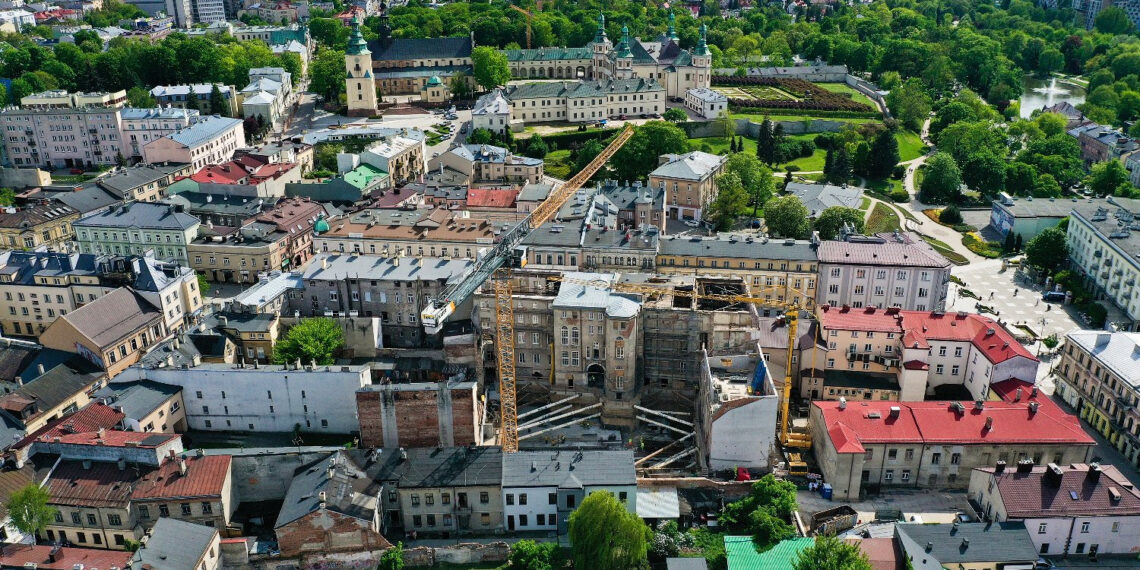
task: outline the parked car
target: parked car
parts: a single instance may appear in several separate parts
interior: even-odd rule
[[[1057,303],[1064,302],[1066,297],[1066,293],[1059,291],[1050,291],[1043,294],[1042,299],[1047,302]]]
[[[689,227],[696,228],[700,226],[700,222],[694,219],[689,219],[684,221],[684,224]]]

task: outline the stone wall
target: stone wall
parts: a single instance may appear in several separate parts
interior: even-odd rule
[[[23,188],[48,186],[52,184],[52,179],[49,172],[33,168],[31,169],[9,168],[0,168],[0,186],[14,188],[18,190]]]
[[[367,550],[353,553],[325,553],[286,559],[279,557],[255,556],[249,563],[231,565],[228,558],[226,567],[247,570],[326,570],[373,569],[377,567],[384,550]],[[408,568],[431,567],[441,563],[465,564],[505,562],[509,558],[510,546],[505,542],[499,541],[486,544],[478,543],[463,543],[439,547],[425,547],[404,548],[404,560]]]

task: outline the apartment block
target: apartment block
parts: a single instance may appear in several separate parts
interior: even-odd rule
[[[166,338],[168,334],[163,313],[138,293],[129,288],[119,288],[73,311],[61,316],[49,325],[40,336],[39,341],[46,347],[79,354],[106,372],[107,378],[112,378],[140,360],[150,346]]]
[[[246,142],[243,124],[240,119],[212,116],[205,118],[182,130],[151,141],[142,147],[142,156],[145,163],[189,163],[195,168],[228,161],[237,149],[245,146]]]
[[[918,311],[937,311],[945,309],[951,264],[916,234],[909,232],[886,233],[873,236],[861,236],[844,231],[840,240],[822,242],[818,248],[819,268],[819,287],[817,291],[817,304],[836,306],[891,308]]]
[[[813,450],[825,480],[831,482],[837,500],[858,500],[867,488],[913,487],[967,489],[972,469],[994,465],[1000,460],[1010,464],[1020,462],[1068,464],[1085,462],[1092,454],[1095,441],[1082,430],[1077,418],[1066,413],[1047,398],[1014,402],[935,402],[815,401],[811,403],[810,420]]]
[[[238,99],[236,87],[227,85],[226,84],[194,84],[157,86],[151,89],[150,93],[160,105],[166,107],[195,110],[203,116],[218,114],[230,117],[238,117]],[[220,90],[226,108],[222,109],[213,109],[210,105],[210,96],[215,86]]]
[[[317,255],[301,275],[305,287],[296,297],[289,300],[287,312],[298,312],[303,316],[358,316],[379,318],[382,326],[382,346],[394,348],[416,348],[435,342],[423,330],[419,315],[427,299],[438,296],[451,284],[466,276],[474,264],[471,260],[460,258],[388,258],[371,255],[333,255],[322,253]]]
[[[152,141],[177,132],[200,120],[201,115],[198,109],[191,109],[171,106],[167,103],[166,107],[161,105],[155,108],[126,108],[121,113],[123,136],[129,147],[133,157],[142,157],[142,148]]]
[[[180,211],[176,206],[143,202],[126,204],[80,219],[74,223],[79,252],[112,255],[140,255],[152,249],[158,259],[188,264],[190,258],[186,248],[195,239],[200,222],[195,218]]]
[[[387,533],[400,530],[428,537],[476,533],[487,534],[503,529],[503,503],[500,495],[505,456],[498,447],[472,445],[465,447],[386,449],[377,453],[376,463],[368,472],[373,480],[383,482],[380,491],[383,531]]]
[[[303,366],[210,364],[170,368],[132,367],[114,382],[148,380],[182,387],[186,409],[186,417],[190,429],[213,431],[290,432],[299,424],[304,431],[344,434],[359,431],[359,422],[353,413],[344,412],[356,409],[356,392],[372,383],[368,366]]]
[[[71,224],[79,218],[80,212],[66,205],[44,201],[33,203],[24,207],[9,207],[0,209],[0,244],[11,250],[21,249],[32,250],[43,247],[52,251],[69,251],[74,235]]]
[[[567,534],[571,515],[587,496],[595,492],[609,492],[632,513],[637,511],[637,490],[633,450],[564,450],[522,451],[503,455],[501,491],[505,528],[508,532],[555,531],[559,534]]]
[[[801,397],[813,400],[845,398],[849,400],[896,399],[903,401],[920,401],[931,397],[939,399],[986,399],[993,384],[1012,379],[1034,383],[1040,362],[999,323],[980,314],[955,313],[821,306],[817,311],[819,323],[813,348],[800,352]]]
[[[0,112],[0,123],[3,127],[5,163],[14,167],[81,168],[115,164],[119,158],[129,156],[130,150],[122,136],[121,109],[109,107],[80,107],[76,108],[7,108]]]
[[[1053,369],[1057,377],[1056,395],[1070,405],[1088,425],[1103,435],[1133,465],[1140,465],[1140,413],[1135,409],[1140,402],[1140,376],[1136,375],[1140,367],[1140,333],[1092,331],[1074,331],[1066,335],[1059,365]]]
[[[259,273],[275,270],[288,265],[288,233],[278,231],[267,224],[249,223],[239,228],[204,227],[197,238],[187,246],[190,267],[206,276],[212,282],[257,283]]]
[[[424,141],[401,136],[393,136],[375,143],[366,148],[358,156],[359,164],[367,164],[389,174],[394,185],[399,185],[413,180],[423,175],[426,169],[426,154]],[[343,172],[352,168],[341,169],[342,155],[338,158],[338,171]],[[352,164],[354,169],[358,164]]]
[[[1140,221],[1135,220],[1140,214],[1140,200],[1112,197],[1106,204],[1079,202],[1072,206],[1067,234],[1069,264],[1081,277],[1084,285],[1095,293],[1097,297],[1108,301],[1123,312],[1126,318],[1123,322],[1114,323],[1119,330],[1140,330],[1140,297],[1135,296],[1137,280],[1140,276]]]
[[[1023,522],[1038,553],[1044,555],[1066,555],[1130,554],[1140,539],[1140,495],[1132,482],[1113,466],[1081,463],[1039,466],[1027,462],[1009,466],[999,462],[996,466],[973,469],[968,494],[981,508],[987,519],[996,522]]]
[[[728,157],[714,155],[698,151],[694,151],[683,155],[666,154],[659,157],[658,168],[649,174],[649,187],[665,189],[669,219],[701,220],[705,209],[717,195],[716,178],[723,170]]]
[[[83,185],[84,189],[98,188],[119,201],[155,202],[162,198],[164,189],[174,183],[176,179],[190,174],[192,170],[189,164],[172,163],[174,164],[153,164],[122,167],[111,173]]]
[[[127,94],[125,90],[121,90],[114,92],[82,92],[70,93],[65,90],[51,90],[29,95],[21,98],[19,106],[27,108],[68,108],[91,107],[124,107],[127,103]]]
[[[519,184],[542,181],[544,173],[544,160],[515,155],[505,148],[491,145],[464,144],[449,150],[428,161],[428,171],[443,173],[449,171],[468,183],[506,182]]]
[[[385,257],[438,257],[475,259],[481,249],[493,246],[497,230],[489,220],[464,217],[462,213],[438,209],[426,212],[397,210],[365,209],[343,217],[327,220],[327,228],[315,227],[314,247],[316,252],[378,255]]]

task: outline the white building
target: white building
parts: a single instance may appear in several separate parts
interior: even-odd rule
[[[633,451],[629,450],[565,450],[523,451],[502,455],[502,481],[504,528],[509,532],[557,530],[561,535],[567,531],[569,516],[587,496],[596,491],[608,491],[624,504],[629,512],[636,512],[637,490]]]
[[[713,119],[718,118],[727,112],[728,104],[728,100],[726,96],[707,87],[698,87],[686,91],[685,98],[685,107],[698,115],[707,119]]]
[[[263,365],[255,367],[227,364],[203,364],[189,368],[155,368],[133,367],[115,377],[115,382],[145,379],[182,387],[189,428],[193,430],[220,431],[289,432],[299,425],[302,430],[346,434],[359,430],[356,408],[356,391],[371,384],[369,366],[294,366]]]
[[[24,26],[35,26],[36,24],[33,13],[20,9],[12,9],[0,11],[0,30],[4,27],[10,27],[7,31],[18,33]]]
[[[169,106],[150,108],[124,108],[121,113],[123,138],[133,156],[142,157],[142,148],[150,142],[181,130],[198,121],[201,113],[195,109],[173,107]]]
[[[200,310],[203,305],[195,271],[186,265],[163,263],[151,257],[141,257],[131,261],[135,264],[134,272],[137,276],[133,285],[139,294],[161,310],[167,330],[178,331],[182,329],[186,318]]]
[[[496,88],[478,99],[472,111],[472,129],[483,128],[497,133],[502,132],[511,127],[511,114],[510,103],[504,95],[502,89]]]
[[[700,464],[710,470],[718,471],[737,468],[763,470],[769,467],[769,457],[775,441],[776,423],[779,398],[761,352],[758,346],[756,354],[747,356],[705,356],[701,363],[700,378],[700,391],[696,417],[696,433],[700,441],[698,447],[703,453]]]
[[[1140,331],[1140,295],[1134,294],[1140,274],[1140,228],[1140,200],[1110,197],[1106,207],[1097,202],[1080,202],[1073,204],[1067,232],[1069,264],[1082,275],[1085,286],[1095,293],[1097,298],[1108,300],[1126,314],[1126,322],[1117,323],[1117,330]]]
[[[193,12],[193,21],[196,23],[203,23],[208,24],[218,22],[224,22],[226,19],[225,2],[222,0],[192,0]]]
[[[582,123],[614,118],[658,115],[665,111],[666,89],[653,79],[640,78],[593,81],[573,81],[532,83],[509,86],[501,90],[501,94],[493,93],[488,95],[481,109],[477,106],[476,111],[488,118],[475,122],[473,113],[473,125],[478,126],[491,119],[495,121],[489,129],[501,131],[502,104],[498,99],[499,95],[506,100],[510,111],[509,120],[524,123],[561,122]]]
[[[1085,464],[1034,466],[1031,462],[1008,467],[1000,463],[993,467],[973,469],[968,495],[978,503],[987,519],[995,522],[1016,521],[1023,522],[1038,553],[1044,555],[1134,554],[1140,542],[1140,493],[1116,467]]]
[[[203,119],[180,131],[157,139],[143,146],[142,153],[144,162],[151,164],[171,162],[176,163],[189,163],[196,169],[206,166],[223,163],[230,159],[236,150],[246,145],[243,120],[214,116]]]

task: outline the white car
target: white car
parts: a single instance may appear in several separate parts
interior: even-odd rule
[[[684,224],[689,227],[696,228],[700,226],[700,222],[694,219],[689,219],[691,220],[686,220],[685,219]]]

